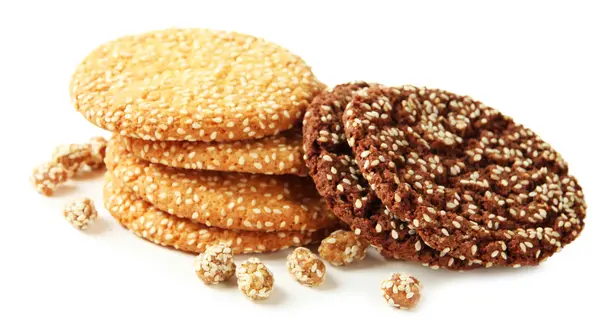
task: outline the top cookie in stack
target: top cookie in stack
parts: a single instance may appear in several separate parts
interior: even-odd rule
[[[111,193],[126,193],[136,200],[142,199],[164,211],[160,213],[210,226],[210,221],[239,221],[235,228],[266,234],[287,231],[312,233],[336,223],[326,209],[309,179],[284,174],[307,175],[302,158],[302,142],[299,125],[308,104],[324,87],[302,59],[277,45],[249,35],[204,29],[169,29],[132,36],[126,36],[100,46],[85,58],[77,68],[71,82],[71,98],[76,109],[92,123],[114,133],[109,169],[111,184],[106,203],[114,216],[123,221],[122,212],[127,206],[119,207]],[[254,182],[259,186],[244,187],[227,183],[204,190],[206,180],[238,180],[243,183]],[[259,211],[250,225],[241,215],[248,210]],[[193,196],[186,198],[182,191],[195,192],[197,187],[204,195],[197,202]],[[233,203],[230,208],[206,208],[212,203]],[[261,184],[281,190],[281,194],[261,191]],[[222,212],[227,216],[218,218],[203,215],[212,212]],[[142,189],[134,181],[143,178],[149,187]],[[288,196],[289,189],[302,188],[298,196]],[[283,175],[253,177],[244,173]],[[296,238],[295,244],[305,243],[311,238]],[[185,210],[170,209],[180,204],[185,206]],[[279,205],[280,209],[275,214],[272,207]],[[174,182],[175,177],[189,184]],[[149,232],[142,237],[153,240]],[[246,188],[253,194],[243,194]],[[316,227],[306,231],[304,226]],[[159,243],[172,245],[162,239]],[[270,227],[262,232],[260,227]],[[191,250],[202,250],[200,246]]]

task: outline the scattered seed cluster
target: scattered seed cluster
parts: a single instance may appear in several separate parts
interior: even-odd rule
[[[381,283],[381,293],[388,305],[402,309],[410,309],[415,307],[418,303],[420,299],[422,286],[418,280],[412,276],[404,273],[395,273]]]
[[[348,142],[353,149],[359,168],[379,197],[392,213],[410,224],[430,246],[445,254],[486,266],[498,265],[509,266],[534,265],[544,260],[576,238],[583,227],[586,208],[581,189],[574,178],[569,175],[567,165],[560,155],[534,133],[493,109],[469,97],[438,90],[407,86],[398,88],[373,87],[359,92],[344,112],[344,127]]]
[[[326,270],[325,264],[314,254],[309,249],[302,247],[296,247],[293,252],[288,255],[287,260],[287,267],[290,274],[301,284],[310,287],[320,286],[325,280]]]
[[[272,272],[257,258],[253,257],[243,262],[240,266],[237,267],[236,273],[238,288],[245,296],[252,300],[262,300],[269,297],[273,288],[274,282],[274,278]]]
[[[194,266],[197,276],[206,284],[216,284],[227,280],[235,274],[235,269],[236,267],[233,261],[233,252],[231,248],[224,244],[217,244],[206,247],[206,249],[195,258]]]
[[[331,92],[325,92],[317,97],[309,107],[304,119],[303,136],[303,144],[306,152],[305,159],[310,175],[313,179],[320,194],[334,213],[352,228],[355,234],[363,238],[383,255],[388,258],[417,261],[433,269],[442,267],[454,270],[467,270],[480,266],[471,261],[456,259],[445,253],[441,253],[426,245],[411,225],[395,217],[381,202],[362,175],[350,148],[347,143],[343,128],[342,115],[347,105],[357,93],[372,86],[365,83],[353,83],[336,86]]]
[[[35,168],[30,179],[31,182],[38,192],[46,196],[51,196],[54,192],[59,184],[66,182],[72,174],[63,165],[50,162],[42,164]]]
[[[123,136],[117,139],[135,156],[151,162],[177,168],[253,173],[271,175],[292,174],[305,176],[307,172],[302,155],[302,140],[300,128],[295,128],[277,135],[259,139],[219,143],[190,142],[186,141],[152,141]]]
[[[95,221],[97,217],[97,213],[96,209],[92,200],[88,198],[83,198],[85,199],[73,201],[65,206],[63,211],[63,215],[68,222],[73,226],[79,229],[83,230],[87,229],[89,225]]]
[[[335,266],[345,266],[355,261],[361,260],[365,258],[368,244],[363,238],[350,231],[340,230],[334,232],[326,238],[322,240],[318,250],[321,257],[322,258]]]
[[[208,226],[251,231],[314,231],[334,225],[338,221],[329,211],[310,180],[291,175],[279,176],[254,175],[239,173],[204,171],[183,171],[145,161],[134,157],[125,150],[117,142],[111,141],[106,159],[108,168],[116,182],[130,189],[140,197],[162,210],[179,217],[188,218]]]
[[[323,87],[302,59],[277,45],[249,35],[204,29],[168,29],[132,36],[126,36],[100,46],[86,57],[76,70],[70,85],[72,101],[76,109],[91,122],[109,131],[146,140],[227,141],[259,138],[292,128],[302,116],[309,102]]]
[[[324,231],[312,232],[261,232],[230,230],[213,227],[209,227],[193,222],[188,219],[180,218],[158,209],[129,191],[114,184],[111,180],[111,176],[107,174],[107,181],[104,188],[104,203],[106,208],[115,219],[115,220],[138,236],[159,245],[171,247],[188,252],[197,253],[202,253],[209,244],[224,244],[231,248],[234,254],[245,253],[255,253],[276,251],[290,247],[308,244],[323,237]]]
[[[42,164],[35,168],[30,179],[37,191],[46,196],[51,196],[54,192],[59,184],[64,183],[75,174],[79,172],[100,169],[104,164],[104,159],[107,141],[102,137],[93,137],[88,144],[70,144],[58,146],[55,150],[52,156],[52,161]]]

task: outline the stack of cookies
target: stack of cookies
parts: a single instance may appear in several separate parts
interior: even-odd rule
[[[532,131],[516,123],[510,118],[476,100],[441,90],[407,86],[392,88],[359,82],[341,85],[318,96],[310,105],[304,119],[303,135],[306,163],[319,191],[335,214],[386,257],[420,262],[430,267],[463,270],[481,267],[534,265],[543,261],[577,238],[584,227],[586,207],[581,188],[560,155]]]
[[[106,152],[107,175],[104,196],[105,206],[119,223],[141,237],[158,244],[197,253],[202,252],[208,244],[221,243],[230,246],[234,253],[265,252],[319,241],[337,222],[316,190],[302,158],[302,136],[299,124],[310,101],[324,88],[301,58],[276,45],[248,35],[201,29],[171,29],[121,38],[98,47],[77,68],[71,83],[71,96],[76,109],[94,124],[114,133]]]

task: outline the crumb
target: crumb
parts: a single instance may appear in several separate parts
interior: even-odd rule
[[[290,273],[298,282],[306,286],[312,287],[321,285],[325,280],[326,268],[324,263],[314,254],[309,249],[302,247],[298,247],[287,257],[287,266]]]
[[[323,239],[318,250],[321,257],[330,263],[335,266],[343,266],[351,263],[356,260],[361,260],[365,258],[368,245],[364,239],[349,231],[339,230],[334,232],[327,238]]]

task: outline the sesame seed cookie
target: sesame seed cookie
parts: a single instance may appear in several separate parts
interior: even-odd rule
[[[324,87],[301,58],[275,44],[256,37],[238,33],[203,29],[169,29],[122,37],[102,45],[90,53],[76,69],[70,84],[71,99],[76,109],[91,122],[109,131],[146,140],[228,141],[253,139],[275,134],[291,128],[299,122],[309,101]]]
[[[276,135],[254,140],[214,143],[179,141],[152,141],[122,136],[117,139],[135,156],[154,163],[158,163],[172,167],[190,169],[227,171],[265,174],[293,174],[303,176],[307,175],[307,170],[302,157],[302,136],[299,127]]]
[[[273,176],[253,174],[192,170],[181,170],[153,163],[134,157],[115,141],[111,141],[108,146],[106,159],[107,167],[115,182],[133,191],[136,195],[162,210],[182,218],[188,218],[205,225],[231,229],[268,232],[275,231],[314,231],[335,225],[337,220],[320,197],[310,179],[291,175]]]
[[[362,236],[384,256],[390,258],[417,261],[434,269],[441,267],[456,270],[472,269],[479,266],[470,261],[455,259],[446,254],[435,250],[427,246],[412,227],[403,221],[392,215],[370,188],[360,172],[350,148],[347,143],[343,128],[342,115],[346,106],[357,92],[371,86],[365,82],[337,85],[332,91],[320,94],[309,106],[303,122],[303,141],[305,152],[305,160],[309,169],[309,174],[315,182],[317,189],[335,215],[350,226],[356,234]]]
[[[470,98],[435,89],[406,86],[398,88],[372,87],[357,94],[344,113],[344,129],[361,171],[382,202],[397,216],[411,225],[428,245],[442,252],[486,265],[515,266],[538,264],[578,237],[584,226],[586,207],[582,191],[576,180],[568,174],[568,166],[559,154],[533,132],[492,108]]]
[[[230,247],[234,254],[245,253],[255,253],[275,251],[294,246],[304,245],[319,241],[326,235],[326,231],[310,232],[263,232],[228,230],[214,227],[209,227],[193,222],[189,219],[179,218],[168,213],[160,210],[138,197],[130,191],[117,185],[111,180],[111,176],[107,172],[107,179],[104,188],[104,203],[106,208],[119,223],[140,237],[159,245],[170,247],[184,251],[198,254],[204,252],[207,246],[215,244],[223,244]]]

